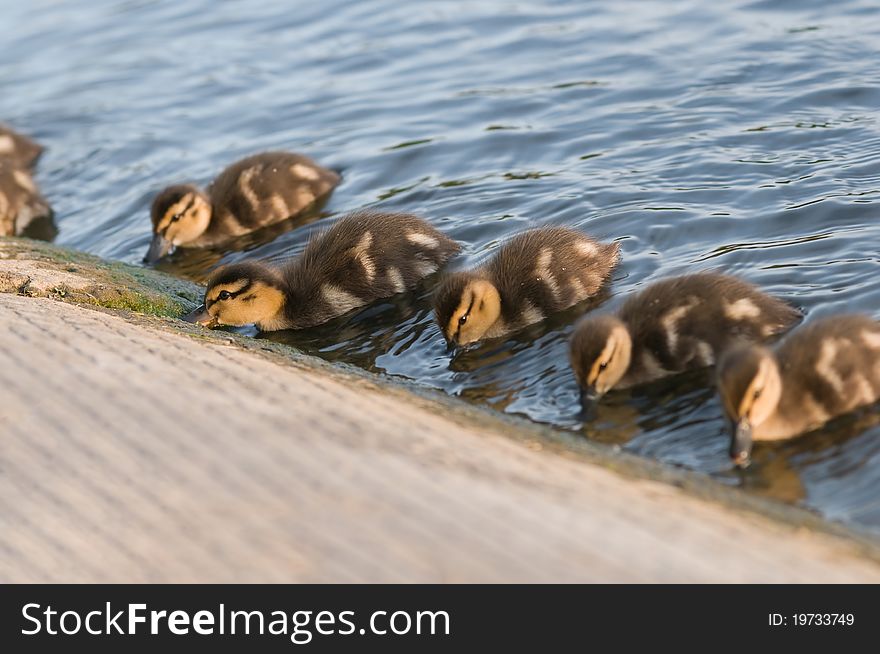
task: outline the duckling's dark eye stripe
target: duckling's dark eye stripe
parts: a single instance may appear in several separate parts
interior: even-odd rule
[[[607,353],[607,357],[603,357],[605,352],[600,353],[599,357],[595,361],[590,374],[594,373],[593,382],[597,380],[599,373],[607,369],[607,363],[611,361],[616,351],[616,345],[615,343],[610,352]],[[606,364],[603,368],[603,359]]]
[[[229,299],[235,298],[249,290],[253,284],[251,282],[247,282],[244,286],[236,291],[232,292],[233,291],[228,291],[229,295]]]
[[[240,289],[239,290],[232,293],[231,294],[232,297],[236,297],[241,294],[246,292],[247,291],[251,288],[253,284],[249,281]]]
[[[179,212],[181,215],[187,212],[194,206],[195,202],[195,198],[194,197],[189,200],[187,205]],[[166,233],[173,221],[174,220],[169,220],[165,226],[161,233],[164,235]],[[167,216],[167,210],[166,213]]]
[[[458,337],[461,329],[461,323],[459,318],[456,330],[453,336],[454,339]],[[461,315],[466,316],[471,312],[475,301],[473,297],[468,308],[464,314]]]
[[[227,290],[228,297],[224,299],[232,299],[244,293],[251,288],[252,282],[248,281],[243,287],[236,291],[232,292]],[[206,308],[217,301],[216,299],[210,301],[210,305],[206,301]],[[222,289],[221,292],[222,292],[227,289]]]

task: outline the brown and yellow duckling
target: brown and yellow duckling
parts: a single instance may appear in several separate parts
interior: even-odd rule
[[[29,169],[33,168],[43,151],[44,148],[28,137],[18,133],[3,125],[0,125],[0,158],[11,161],[21,168]]]
[[[735,277],[714,273],[702,273],[660,280],[627,299],[616,314],[585,318],[576,327],[570,342],[571,365],[582,390],[582,399],[587,403],[594,401],[613,388],[627,388],[688,370],[713,365],[720,353],[740,341],[759,342],[786,331],[801,319],[800,311],[785,302],[764,293],[752,285]]]
[[[459,245],[418,217],[408,214],[359,211],[341,218],[327,230],[312,238],[301,255],[279,268],[255,261],[233,264],[217,270],[208,282],[203,306],[185,318],[211,328],[222,325],[239,326],[253,324],[262,331],[305,328],[321,324],[372,302],[413,288],[423,278],[435,272],[460,249]]]
[[[248,157],[231,165],[222,172],[204,192],[193,185],[176,185],[167,188],[157,195],[150,209],[154,236],[144,262],[153,263],[177,247],[197,248],[212,247],[234,238],[295,216],[329,194],[341,179],[336,172],[322,167],[305,156],[286,152],[268,152]]]
[[[29,138],[12,130],[0,124],[0,236],[20,235],[32,223],[41,219],[51,219],[52,211],[47,202],[41,195],[31,173],[32,168],[44,150],[41,146]]]
[[[530,230],[515,236],[501,246],[491,260],[477,269],[445,275],[434,294],[435,317],[449,345],[464,345],[485,339],[500,337],[543,320],[551,314],[565,309],[596,294],[608,278],[619,259],[619,244],[600,243],[580,231],[562,227],[544,227]]]
[[[787,439],[819,427],[831,419],[880,400],[880,322],[863,315],[845,315],[821,319],[794,331],[774,351],[757,345],[734,348],[719,360],[717,379],[718,388],[725,411],[732,424],[730,456],[738,466],[748,466],[753,442]]]
[[[52,218],[52,211],[48,203],[42,196],[29,170],[10,159],[0,158],[0,236],[21,235],[27,227],[36,220]]]

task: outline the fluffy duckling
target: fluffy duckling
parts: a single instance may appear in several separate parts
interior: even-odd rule
[[[5,126],[0,125],[0,159],[5,159],[10,160],[22,168],[32,168],[43,151],[43,147],[38,144],[29,138],[16,132]]]
[[[208,282],[203,306],[185,318],[211,328],[221,325],[241,326],[254,323],[261,331],[305,328],[321,324],[378,299],[388,297],[412,288],[423,278],[435,272],[460,249],[459,245],[418,217],[406,214],[359,211],[341,218],[326,231],[312,238],[301,255],[278,269],[256,261],[233,264],[219,269]]]
[[[731,457],[738,466],[748,466],[753,441],[786,439],[816,428],[833,418],[857,408],[880,400],[880,322],[863,315],[843,315],[818,320],[793,332],[775,351],[755,345],[732,349],[719,360],[717,383],[725,411],[732,424]]]
[[[563,310],[597,293],[609,276],[619,258],[619,244],[601,244],[580,231],[562,227],[545,227],[530,230],[515,236],[499,248],[491,260],[477,269],[449,274],[441,282],[434,294],[435,317],[449,345],[464,345],[488,338],[500,337],[542,320],[552,313]]]
[[[41,195],[29,171],[12,160],[0,159],[0,236],[20,235],[28,225],[37,220],[51,218],[52,211],[48,203]]]
[[[326,196],[339,183],[340,177],[336,172],[324,168],[305,156],[286,152],[268,152],[248,157],[231,165],[223,171],[204,192],[193,185],[176,185],[167,188],[157,195],[150,209],[154,236],[144,261],[153,263],[176,247],[204,248],[211,247],[233,238],[292,217]]]
[[[584,318],[576,327],[570,342],[571,365],[581,387],[584,403],[594,401],[613,388],[626,388],[687,370],[712,365],[723,350],[741,340],[752,342],[764,340],[789,329],[801,318],[800,312],[782,300],[766,295],[750,284],[734,277],[715,273],[702,273],[660,280],[627,299],[616,315]]]

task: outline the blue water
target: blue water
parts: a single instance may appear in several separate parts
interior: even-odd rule
[[[137,264],[149,241],[148,203],[157,191],[172,181],[209,181],[227,162],[270,147],[301,151],[344,173],[344,182],[323,209],[327,217],[364,206],[419,212],[466,246],[459,266],[478,262],[504,238],[529,225],[563,223],[621,242],[623,255],[605,311],[642,285],[666,275],[713,268],[739,274],[806,309],[808,319],[841,311],[864,311],[880,318],[880,124],[880,8],[872,2],[423,2],[190,2],[0,0],[0,117],[48,146],[37,179],[57,212],[58,243]],[[450,359],[429,314],[428,287],[306,334],[273,335],[331,360],[347,361],[511,412],[813,509],[835,519],[880,531],[880,432],[876,411],[862,412],[797,441],[757,450],[755,466],[742,476],[729,469],[720,408],[704,373],[611,398],[587,427],[576,420],[576,387],[566,361],[566,339],[577,311],[496,344]],[[245,253],[179,255],[164,269],[199,280],[216,264],[250,256],[282,259],[300,251],[314,225],[304,224]]]

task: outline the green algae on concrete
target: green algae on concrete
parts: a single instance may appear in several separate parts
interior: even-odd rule
[[[69,302],[172,318],[178,317],[191,310],[201,301],[202,289],[191,282],[179,279],[161,272],[118,262],[110,262],[88,254],[73,251],[47,243],[23,238],[0,238],[0,291],[38,297],[48,297]]]

